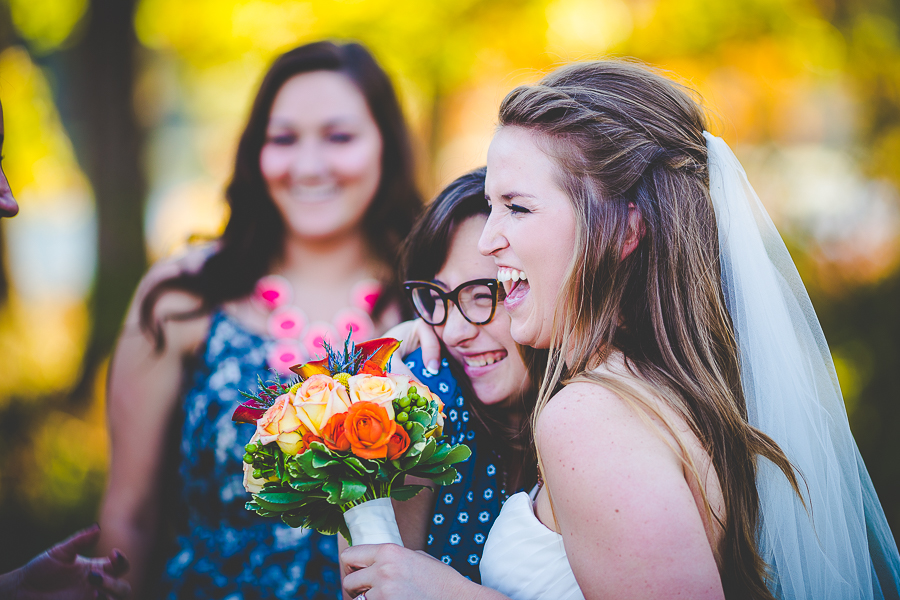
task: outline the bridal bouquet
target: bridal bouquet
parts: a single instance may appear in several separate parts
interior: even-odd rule
[[[400,342],[387,338],[355,344],[348,338],[341,352],[326,344],[326,358],[290,368],[300,377],[292,382],[260,381],[257,395],[241,392],[246,399],[234,412],[232,420],[256,424],[256,431],[244,449],[244,485],[253,498],[245,507],[263,516],[280,517],[288,526],[312,528],[327,535],[341,532],[350,544],[391,542],[401,544],[390,499],[405,500],[414,497],[425,485],[404,485],[405,474],[430,479],[439,485],[450,484],[458,474],[452,465],[468,458],[472,452],[464,444],[451,445],[442,440],[443,403],[423,384],[406,376],[383,371]]]

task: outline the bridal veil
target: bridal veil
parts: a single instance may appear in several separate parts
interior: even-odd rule
[[[851,432],[832,359],[821,328],[805,288],[782,239],[748,181],[742,166],[724,141],[704,131],[707,140],[711,196],[718,224],[723,291],[738,343],[743,384],[750,424],[776,440],[799,473],[803,503],[778,468],[764,459],[759,459],[757,480],[760,499],[759,553],[770,566],[770,587],[777,598],[823,600],[900,598],[900,562],[897,547]]]

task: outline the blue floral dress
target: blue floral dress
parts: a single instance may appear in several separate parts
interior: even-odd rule
[[[480,583],[479,565],[487,535],[509,493],[503,487],[500,454],[483,441],[470,424],[470,415],[466,401],[444,358],[439,374],[433,375],[424,368],[420,349],[407,357],[406,363],[415,376],[441,397],[445,405],[445,432],[451,443],[466,443],[472,451],[472,456],[466,461],[455,466],[459,473],[455,481],[438,491],[427,540],[427,552],[475,582]]]
[[[175,539],[160,582],[161,596],[170,599],[186,598],[240,600],[277,598],[334,599],[341,593],[336,538],[303,529],[293,529],[274,519],[263,518],[243,508],[249,497],[242,485],[242,459],[244,448],[254,431],[253,425],[232,423],[231,416],[240,399],[238,390],[255,391],[257,375],[269,379],[266,362],[268,340],[248,332],[222,311],[212,317],[207,345],[184,398],[178,469],[178,498],[174,504],[175,514],[166,516],[174,521]]]

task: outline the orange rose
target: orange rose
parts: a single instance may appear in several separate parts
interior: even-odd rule
[[[350,442],[346,435],[345,428],[345,421],[347,414],[346,412],[333,415],[322,429],[322,441],[328,449],[339,451],[345,451],[350,449]]]
[[[257,434],[261,443],[266,444],[276,441],[284,452],[288,454],[296,454],[300,449],[299,445],[302,441],[301,421],[298,417],[297,412],[289,400],[289,396],[285,394],[278,397],[273,405],[267,409],[261,418],[257,420]]]
[[[402,376],[388,375],[383,377],[366,374],[359,374],[349,378],[348,385],[351,403],[364,402],[372,402],[386,409],[389,419],[394,420],[393,400],[402,396],[408,388],[408,378]]]
[[[372,402],[362,401],[351,405],[347,412],[344,424],[345,434],[350,444],[351,451],[357,456],[368,459],[383,458],[387,457],[387,446],[397,427],[396,423],[389,417],[386,410],[381,406]]]
[[[327,375],[317,374],[310,377],[302,383],[293,396],[292,404],[297,410],[297,415],[309,431],[315,435],[320,436],[321,429],[334,414],[345,412],[350,404],[350,400],[346,388]]]
[[[397,459],[403,455],[409,447],[410,443],[410,439],[407,433],[403,427],[398,426],[388,442],[387,449],[387,459],[392,460]]]

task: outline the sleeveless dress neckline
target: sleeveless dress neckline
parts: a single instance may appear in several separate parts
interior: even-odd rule
[[[562,536],[542,523],[534,512],[531,494],[519,491],[507,500],[488,535],[481,564],[482,584],[496,590],[515,600],[585,600],[567,558]]]

